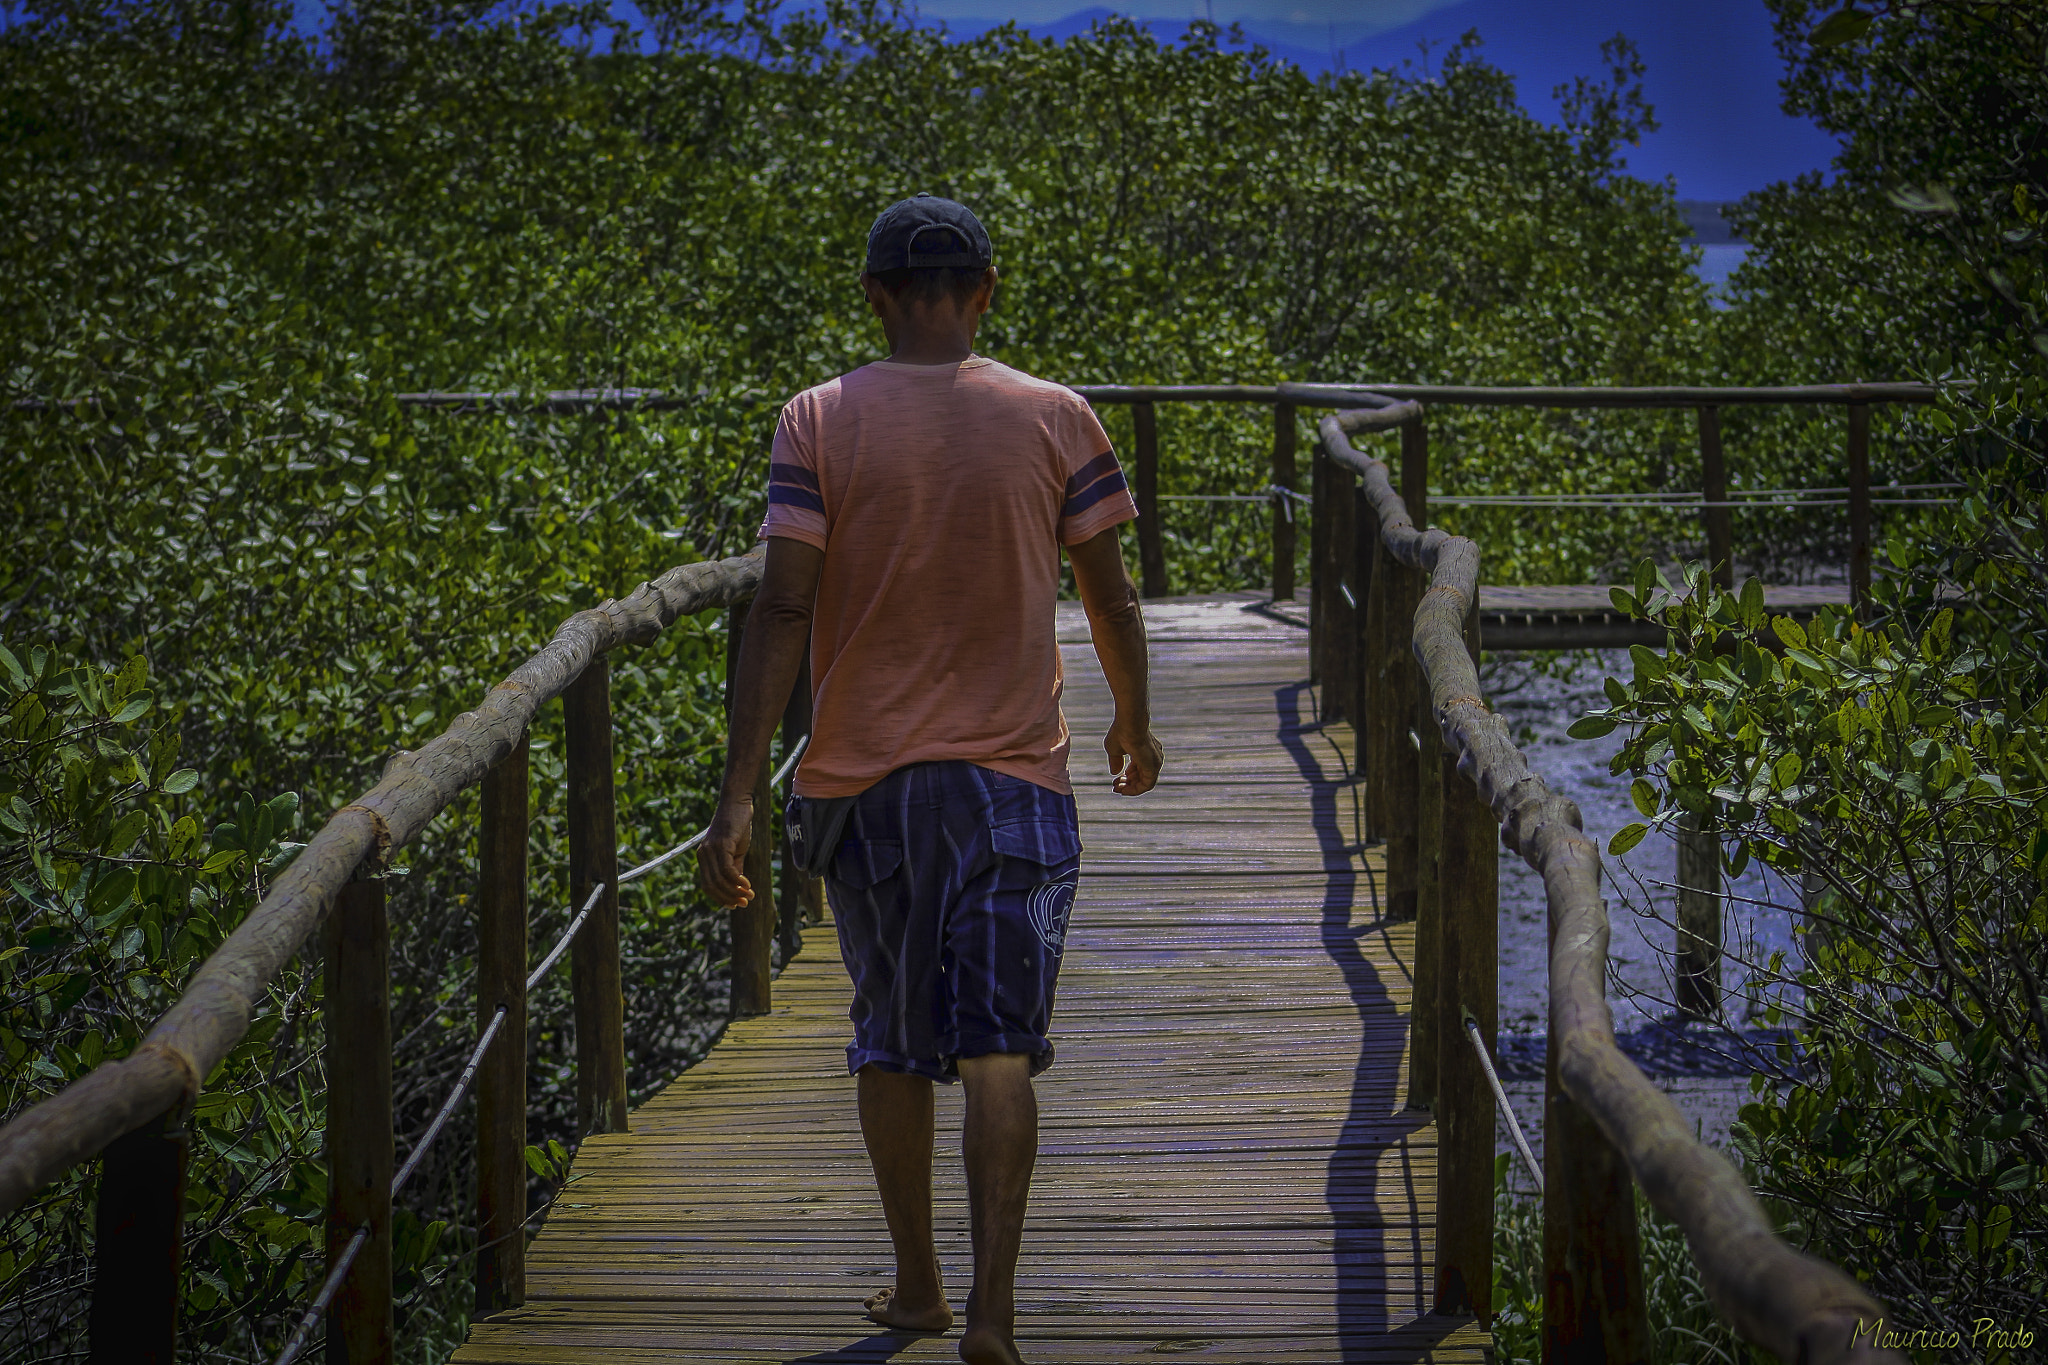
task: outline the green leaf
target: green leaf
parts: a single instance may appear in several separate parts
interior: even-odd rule
[[[1771,625],[1774,632],[1782,643],[1789,647],[1804,648],[1808,643],[1806,633],[1797,623],[1787,616],[1780,616],[1772,619]]]
[[[1641,616],[1641,608],[1638,599],[1626,589],[1614,586],[1610,591],[1610,599],[1616,609],[1632,617]]]
[[[2022,1163],[2002,1170],[1991,1184],[1993,1191],[2003,1192],[2027,1190],[2033,1187],[2036,1177],[2035,1167]]]
[[[1781,791],[1791,788],[1798,780],[1804,769],[1804,761],[1797,752],[1789,752],[1779,757],[1772,770],[1773,785]]]
[[[241,850],[229,849],[217,852],[208,857],[202,868],[203,873],[210,875],[226,869],[243,857]]]
[[[1653,560],[1646,558],[1638,562],[1635,570],[1633,582],[1634,590],[1633,596],[1638,601],[1646,601],[1661,579],[1661,573]]]
[[[303,842],[288,841],[279,844],[275,853],[262,865],[266,875],[275,876],[289,866],[306,846]]]
[[[1809,37],[1809,44],[1816,49],[1825,49],[1839,46],[1861,39],[1871,26],[1874,16],[1867,12],[1847,7],[1832,15],[1815,28]]]
[[[166,795],[179,795],[190,791],[199,784],[200,773],[195,769],[186,768],[173,772],[163,781],[162,790]]]
[[[1635,809],[1646,818],[1654,818],[1659,810],[1659,794],[1657,788],[1646,779],[1638,778],[1631,784],[1630,797]]]
[[[1579,719],[1568,728],[1567,735],[1572,739],[1589,740],[1603,737],[1617,728],[1618,722],[1604,715],[1590,714]]]
[[[97,919],[122,905],[132,893],[137,881],[135,873],[127,867],[117,867],[97,879],[87,897],[87,910]]]
[[[1619,856],[1636,847],[1648,833],[1649,827],[1642,823],[1630,823],[1617,832],[1609,841],[1608,852],[1613,855]]]
[[[149,813],[145,810],[134,810],[127,813],[116,823],[105,842],[101,851],[109,855],[118,856],[127,852],[149,825]]]
[[[1746,625],[1753,625],[1762,622],[1764,609],[1764,594],[1761,582],[1756,577],[1752,576],[1745,580],[1741,590],[1740,599],[1741,618]]]
[[[1934,214],[1954,214],[1960,212],[1960,205],[1948,188],[1939,184],[1931,183],[1922,187],[1902,186],[1887,190],[1887,198],[1896,206],[1911,212]]]
[[[1629,653],[1641,677],[1653,681],[1661,679],[1665,676],[1667,669],[1666,661],[1654,650],[1648,646],[1640,644],[1630,646]]]

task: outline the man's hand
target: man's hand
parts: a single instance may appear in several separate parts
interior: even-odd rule
[[[1096,653],[1116,704],[1116,716],[1104,741],[1117,794],[1135,797],[1154,788],[1163,760],[1163,750],[1147,722],[1132,719],[1149,716],[1149,663],[1139,595],[1122,558],[1118,527],[1113,526],[1078,544],[1067,547],[1077,587],[1087,613]]]
[[[700,887],[715,905],[732,909],[752,902],[753,889],[742,871],[750,844],[756,782],[769,753],[771,740],[801,667],[823,562],[823,551],[796,539],[774,536],[768,538],[760,584],[753,599],[731,687],[733,706],[728,722],[728,746],[719,804],[704,842],[697,848]]]
[[[750,847],[753,818],[753,800],[749,797],[741,800],[722,800],[715,813],[706,838],[697,848],[698,878],[700,887],[716,906],[735,908],[752,902],[753,890],[742,870]]]
[[[1116,776],[1113,787],[1118,795],[1135,796],[1151,790],[1156,783],[1163,760],[1163,747],[1147,726],[1132,725],[1119,717],[1113,723],[1103,743],[1108,754],[1110,772]]]

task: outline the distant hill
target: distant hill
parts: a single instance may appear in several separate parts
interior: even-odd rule
[[[1691,229],[1691,239],[1705,245],[1731,243],[1740,243],[1741,239],[1724,215],[1724,210],[1732,205],[1719,201],[1682,200],[1676,204]]]

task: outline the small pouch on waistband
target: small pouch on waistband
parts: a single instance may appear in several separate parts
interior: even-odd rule
[[[787,803],[786,819],[792,854],[799,868],[810,876],[822,876],[827,872],[843,838],[847,821],[859,795],[819,799],[793,795]]]

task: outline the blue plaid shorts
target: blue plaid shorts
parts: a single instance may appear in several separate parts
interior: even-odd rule
[[[1075,799],[963,760],[912,764],[896,770],[857,799],[826,880],[842,953],[854,987],[849,1072],[868,1066],[949,1082],[957,1078],[957,1058],[1000,1053],[1028,1054],[1034,1076],[1050,1066],[1055,1052],[1048,1031],[1064,937],[1078,879],[1080,847]]]

